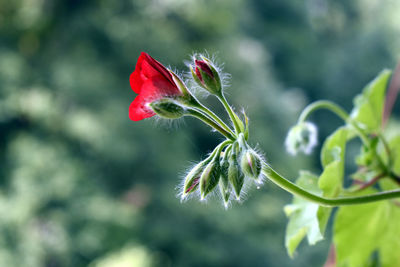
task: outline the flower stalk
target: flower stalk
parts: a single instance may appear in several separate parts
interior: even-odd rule
[[[347,197],[331,198],[327,198],[313,194],[306,190],[293,183],[284,177],[274,170],[267,164],[263,161],[262,169],[262,173],[269,179],[277,185],[286,191],[294,195],[302,198],[322,206],[331,207],[341,206],[348,205],[365,204],[367,203],[385,200],[397,198],[400,198],[400,189],[396,190],[387,191],[361,196]]]

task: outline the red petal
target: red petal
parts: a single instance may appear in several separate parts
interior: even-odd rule
[[[146,80],[161,76],[171,84],[167,87],[177,87],[172,78],[172,76],[166,68],[160,63],[151,57],[151,56],[144,52],[142,52],[138,60],[134,71],[130,76],[130,83],[133,91],[139,94],[143,85]]]
[[[209,66],[205,61],[195,60],[195,63],[196,67],[200,68],[203,72],[206,72],[209,76],[213,78],[214,76],[212,72],[212,71]]]
[[[169,71],[159,62],[146,53],[143,54],[145,54],[146,62],[152,66],[152,68],[162,75],[169,81],[174,85],[176,86]]]
[[[163,76],[157,76],[159,77],[154,77],[145,81],[141,89],[141,93],[137,96],[131,104],[129,108],[129,116],[131,120],[137,121],[146,118],[154,116],[155,114],[148,106],[148,104],[156,100],[166,96],[173,96],[181,93],[177,88],[172,86],[169,82],[165,80]]]
[[[133,91],[139,94],[130,105],[129,110],[129,116],[131,120],[137,121],[156,115],[148,106],[148,104],[163,97],[182,95],[182,93],[174,82],[170,73],[166,68],[157,61],[152,58],[146,53],[142,52],[138,60],[134,71],[130,76],[130,83]]]
[[[156,114],[146,105],[150,102],[155,100],[151,100],[147,94],[142,93],[137,96],[131,104],[129,108],[129,115],[130,119],[134,121],[138,121],[147,118],[154,116]]]
[[[145,54],[147,53],[142,52],[137,61],[135,69],[130,76],[130,83],[131,87],[134,92],[139,94],[141,90],[142,85],[144,82],[144,81],[140,74],[142,71],[142,63],[145,58]]]
[[[181,91],[175,86],[170,83],[169,81],[165,80],[163,76],[157,76],[159,77],[154,77],[150,80],[146,81],[144,85],[142,86],[142,90],[151,90],[154,94],[164,96],[173,96],[182,95]]]

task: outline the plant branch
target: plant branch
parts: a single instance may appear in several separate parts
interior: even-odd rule
[[[187,114],[185,115],[195,117],[199,119],[205,123],[219,132],[227,138],[233,141],[235,140],[235,137],[229,132],[228,132],[224,129],[218,124],[202,113],[198,111],[193,109],[189,109]]]
[[[194,104],[196,108],[200,110],[203,113],[208,116],[222,127],[225,131],[230,132],[233,136],[234,134],[234,133],[229,126],[228,126],[214,113],[209,109],[200,103],[201,102],[196,101]]]
[[[378,182],[381,178],[385,177],[385,174],[383,173],[381,174],[380,174],[374,177],[374,178],[367,182],[361,182],[361,183],[360,187],[359,187],[353,191],[351,192],[358,192],[363,190],[371,186],[372,186]]]
[[[218,98],[225,108],[234,126],[236,132],[238,135],[241,131],[233,111],[231,106],[228,103],[223,93],[217,96]]]
[[[333,207],[337,206],[350,205],[362,204],[384,200],[396,198],[400,198],[400,190],[396,190],[381,192],[373,194],[361,196],[347,197],[331,198],[327,198],[313,194],[293,183],[285,178],[275,171],[267,164],[263,161],[262,172],[263,174],[278,186],[292,194],[310,201],[322,206]]]
[[[354,122],[349,115],[343,108],[336,104],[330,101],[325,100],[321,100],[312,103],[305,108],[302,112],[300,116],[299,115],[298,123],[302,123],[303,122],[315,111],[319,109],[325,109],[330,111],[335,114],[343,120],[343,121],[352,125],[365,145],[369,146],[370,148],[370,142],[367,136],[359,126],[355,123]]]

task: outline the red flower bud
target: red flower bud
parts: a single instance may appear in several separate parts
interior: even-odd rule
[[[195,71],[197,76],[199,77],[200,81],[203,81],[202,75],[200,71],[200,70],[207,74],[210,78],[214,78],[212,71],[206,62],[202,60],[195,60]]]
[[[191,67],[192,75],[195,81],[202,87],[208,91],[213,94],[220,94],[222,88],[221,83],[218,72],[217,71],[214,67],[209,60],[203,57],[203,60],[199,60],[195,59],[194,62],[194,66]]]
[[[131,104],[129,108],[129,115],[130,119],[136,121],[151,117],[157,114],[149,106],[151,102],[164,98],[174,98],[178,96],[182,96],[184,93],[179,89],[180,87],[175,83],[174,78],[168,69],[167,69],[160,63],[144,52],[142,52],[138,60],[134,71],[130,77],[130,84],[134,92],[138,94],[138,95]]]

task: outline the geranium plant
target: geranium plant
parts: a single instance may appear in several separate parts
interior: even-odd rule
[[[249,136],[248,119],[245,113],[237,114],[228,102],[224,93],[223,72],[211,61],[202,55],[194,55],[190,70],[192,78],[197,85],[217,98],[221,102],[229,116],[230,123],[225,122],[196,98],[192,91],[180,77],[147,54],[142,53],[130,78],[130,83],[134,92],[138,94],[130,106],[129,115],[132,120],[136,121],[155,116],[167,119],[176,119],[185,116],[196,117],[223,135],[225,139],[203,160],[196,164],[183,179],[180,194],[182,201],[194,196],[204,201],[210,194],[219,194],[226,209],[235,201],[241,201],[244,187],[261,186],[267,178],[294,196],[292,204],[286,205],[284,210],[289,220],[287,227],[285,244],[290,256],[293,256],[299,243],[306,237],[311,245],[323,239],[324,233],[334,207],[339,207],[334,219],[333,230],[333,243],[331,256],[339,266],[368,266],[379,261],[382,266],[400,266],[400,201],[395,199],[400,197],[400,133],[388,134],[385,129],[399,86],[389,70],[384,70],[363,89],[362,93],[355,98],[353,110],[349,114],[338,105],[329,101],[317,101],[307,106],[301,114],[296,125],[289,130],[285,144],[288,152],[293,155],[301,152],[309,154],[317,143],[317,127],[308,120],[309,115],[318,110],[323,109],[329,110],[343,120],[343,125],[337,129],[324,141],[321,151],[321,162],[323,169],[320,175],[302,170],[295,183],[279,174],[264,158],[261,153],[248,144]],[[359,138],[362,143],[359,154],[355,159],[358,169],[351,177],[351,186],[344,187],[346,143],[355,138]]]

